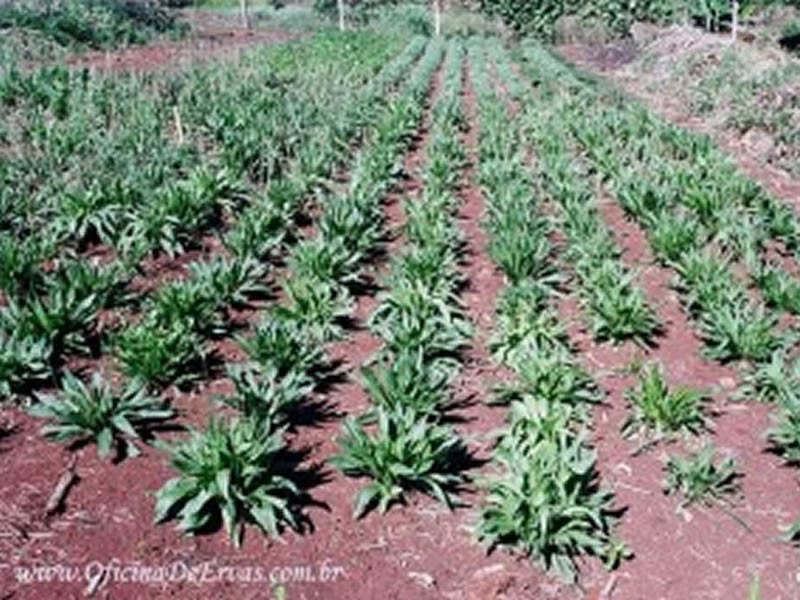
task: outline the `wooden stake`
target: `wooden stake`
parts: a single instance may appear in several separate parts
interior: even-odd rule
[[[247,0],[240,0],[240,9],[242,24],[245,29],[249,29],[250,27],[249,17],[248,10],[248,4]]]
[[[59,512],[70,489],[77,481],[78,477],[76,471],[76,458],[74,455],[66,469],[57,482],[45,506],[44,512],[45,516],[51,516],[56,513]]]
[[[181,116],[177,106],[173,106],[173,112],[176,130],[178,138],[178,143],[183,146],[185,139]]]

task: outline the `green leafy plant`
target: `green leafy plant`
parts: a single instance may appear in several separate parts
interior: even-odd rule
[[[772,415],[772,426],[768,432],[767,436],[772,450],[779,454],[788,462],[794,464],[800,464],[800,402],[793,398],[784,400],[780,405],[776,413]]]
[[[304,329],[309,332],[313,339],[325,341],[333,339],[341,333],[341,321],[348,316],[350,312],[349,308],[351,301],[345,291],[334,283],[328,283],[313,279],[295,277],[285,282],[283,287],[288,302],[273,309],[278,318],[296,323],[298,327]]]
[[[766,312],[763,305],[750,305],[745,302],[710,306],[702,315],[701,324],[703,337],[707,347],[706,352],[709,357],[722,361],[743,360],[761,361],[769,358],[780,342],[774,331],[777,320],[774,314]]]
[[[154,322],[165,328],[184,327],[187,331],[198,332],[207,332],[220,330],[222,325],[217,314],[218,300],[212,295],[213,289],[196,279],[171,282],[157,290],[152,299],[148,316]]]
[[[550,354],[540,353],[520,362],[516,370],[519,376],[519,381],[498,387],[496,399],[500,402],[509,402],[522,396],[528,396],[553,403],[562,403],[573,406],[584,404],[592,404],[600,400],[601,396],[589,375],[564,353],[557,353]]]
[[[558,438],[531,443],[516,436],[508,436],[495,453],[495,459],[504,471],[486,482],[488,496],[477,527],[478,538],[492,546],[518,548],[567,581],[575,581],[577,574],[575,557],[582,554],[592,554],[606,558],[617,544],[612,544],[610,530],[613,520],[612,494],[599,488],[594,454],[576,437],[565,437],[563,427],[559,434],[563,442],[557,442]]]
[[[702,229],[697,222],[686,215],[665,211],[658,216],[649,232],[648,238],[654,253],[662,263],[674,265],[678,263],[685,252],[695,249],[702,240]]]
[[[611,260],[604,260],[595,266],[585,267],[587,271],[584,276],[587,296],[586,302],[589,308],[592,327],[596,339],[620,342],[630,338],[640,344],[647,345],[661,328],[658,318],[648,304],[642,291],[633,285],[635,275],[623,271],[618,262]]]
[[[775,266],[763,265],[757,273],[755,279],[768,305],[795,314],[800,314],[800,283],[783,270]]]
[[[309,330],[305,328],[301,322],[285,318],[273,313],[266,316],[249,337],[239,338],[239,344],[250,359],[265,368],[274,368],[278,377],[284,377],[291,373],[299,373],[309,375],[323,363],[323,351]]]
[[[769,360],[756,363],[750,366],[743,376],[736,397],[743,400],[753,400],[780,404],[787,403],[800,402],[800,360],[790,358],[785,348],[779,348],[773,352]]]
[[[263,368],[251,364],[230,366],[226,372],[233,383],[235,390],[233,394],[221,398],[222,402],[236,409],[245,416],[263,419],[271,423],[281,423],[287,420],[287,415],[313,388],[313,381],[302,373],[295,371],[280,375],[274,367]]]
[[[404,353],[390,359],[386,358],[374,366],[362,368],[362,375],[365,389],[374,405],[382,408],[389,412],[409,410],[421,415],[435,416],[446,409],[446,397],[447,375],[425,363],[424,356]]]
[[[353,419],[346,421],[343,434],[339,440],[340,452],[330,463],[347,475],[368,477],[372,480],[358,493],[353,514],[358,519],[375,506],[384,513],[392,503],[403,500],[407,491],[416,490],[429,494],[449,507],[453,507],[452,489],[463,481],[458,471],[465,452],[461,441],[450,428],[432,422],[429,418],[410,409],[390,410],[380,406],[373,411],[377,429],[371,435],[363,424]]]
[[[249,299],[267,293],[269,288],[262,281],[266,274],[264,266],[255,259],[248,257],[239,257],[234,259],[218,258],[208,262],[195,262],[190,267],[190,280],[195,281],[217,307],[229,305],[246,305]]]
[[[233,543],[238,546],[243,538],[245,522],[252,522],[267,534],[277,537],[285,526],[299,530],[300,524],[295,504],[302,494],[296,484],[284,475],[280,467],[280,455],[285,449],[282,430],[272,430],[263,420],[241,419],[232,421],[212,420],[204,431],[192,430],[188,438],[172,445],[163,446],[170,456],[171,465],[179,472],[179,476],[168,481],[156,494],[155,521],[161,522],[177,517],[179,530],[189,533],[196,533],[213,527],[221,520]]]
[[[667,494],[681,493],[683,497],[681,502],[683,506],[699,502],[707,504],[723,502],[738,490],[736,461],[730,457],[720,461],[716,460],[715,449],[712,444],[708,444],[698,452],[683,458],[670,456],[665,468],[667,473],[664,483],[664,489]]]
[[[52,350],[47,340],[27,337],[17,337],[13,333],[9,335],[0,329],[0,398],[5,399],[16,393],[24,391],[27,387],[42,383],[51,376],[51,358]]]
[[[318,282],[326,284],[341,284],[353,281],[358,277],[357,265],[361,257],[359,253],[355,252],[337,239],[327,239],[320,237],[299,243],[293,250],[289,260],[289,265],[292,271],[297,277],[313,282]]]
[[[290,223],[290,217],[268,205],[264,207],[257,206],[241,214],[234,225],[224,236],[223,242],[232,255],[240,259],[263,259],[267,258],[282,245],[287,234]]]
[[[642,371],[637,386],[629,391],[626,396],[632,412],[621,427],[625,437],[640,436],[657,440],[676,433],[700,433],[707,425],[706,417],[703,408],[706,398],[704,392],[682,388],[670,390],[664,378],[663,369],[660,365],[652,365]]]
[[[422,353],[427,359],[444,358],[451,356],[459,350],[470,333],[469,324],[459,306],[457,298],[451,294],[444,297],[438,296],[419,282],[410,282],[406,285],[396,285],[390,292],[380,296],[380,303],[369,321],[372,327],[385,341],[388,349],[397,354],[407,353],[412,355]]]
[[[198,368],[203,364],[205,357],[203,346],[197,335],[180,324],[165,326],[151,320],[139,323],[120,332],[115,338],[114,351],[124,373],[128,376],[148,386],[155,387],[184,382],[196,376]]]
[[[148,397],[144,389],[135,383],[130,385],[121,393],[116,393],[98,373],[94,373],[90,386],[86,384],[67,371],[63,377],[61,393],[57,396],[41,396],[38,403],[33,405],[29,410],[32,415],[52,421],[42,428],[43,435],[59,441],[77,441],[92,440],[97,446],[99,456],[106,458],[116,449],[121,456],[135,456],[140,453],[133,440],[139,440],[142,432],[156,424],[172,417],[174,413],[164,402]]]

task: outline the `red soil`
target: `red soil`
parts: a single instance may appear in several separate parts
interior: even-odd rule
[[[42,439],[37,430],[41,423],[14,408],[3,408],[0,419],[11,431],[1,450],[6,460],[4,484],[0,488],[0,583],[4,598],[29,599],[77,597],[88,591],[105,598],[270,598],[269,584],[226,581],[235,573],[208,570],[202,575],[213,580],[190,581],[184,568],[261,568],[287,579],[288,598],[459,598],[479,600],[494,598],[556,597],[538,584],[541,575],[524,560],[501,554],[488,557],[469,532],[475,514],[467,508],[451,512],[429,498],[414,496],[408,506],[396,506],[386,515],[372,514],[357,522],[350,517],[353,499],[363,482],[344,477],[323,464],[338,449],[335,442],[343,415],[360,413],[368,403],[357,380],[357,370],[378,348],[378,340],[362,327],[375,304],[374,297],[359,297],[354,316],[360,327],[330,349],[331,359],[343,361],[339,369],[347,378],[319,398],[330,414],[296,430],[289,438],[293,448],[309,450],[302,468],[322,470],[310,492],[317,503],[307,511],[315,529],[304,534],[286,533],[282,541],[272,541],[250,528],[241,549],[233,549],[223,532],[190,538],[178,534],[172,524],[153,526],[153,492],[174,474],[158,451],[145,446],[143,456],[115,465],[97,459],[94,446],[72,452]],[[483,255],[474,220],[481,212],[481,199],[472,182],[464,182],[464,223],[472,253],[465,269],[472,282],[465,298],[471,314],[484,330],[492,307],[480,308],[497,286],[496,276]],[[202,426],[207,416],[218,411],[212,398],[230,389],[230,383],[221,377],[187,392],[171,391],[176,406],[183,411],[182,424]],[[92,586],[82,571],[110,564],[126,566],[136,563],[151,567],[175,567],[180,581],[150,584],[115,581],[113,576]],[[69,492],[63,513],[47,518],[41,512],[71,456],[76,456],[79,481]],[[77,567],[79,580],[72,582],[54,581],[28,584],[17,581],[14,568],[32,565]],[[410,194],[421,184],[416,176],[404,183],[387,207],[389,230],[397,230],[400,216],[395,207],[402,194]],[[413,175],[423,159],[424,136],[417,141],[404,162]],[[309,568],[316,581],[296,581],[291,578],[306,578],[310,573],[292,571],[293,567]],[[482,418],[487,409],[478,406],[464,414]],[[471,378],[482,372],[470,365]],[[474,121],[474,97],[470,110]],[[471,137],[474,159],[474,132]]]
[[[626,219],[617,202],[606,198],[598,207],[622,250],[625,263],[639,272],[638,282],[666,328],[655,349],[646,351],[627,345],[618,348],[594,344],[586,334],[580,340],[587,367],[597,374],[607,399],[595,412],[595,442],[604,481],[614,490],[618,503],[627,508],[618,532],[636,555],[611,576],[597,570],[594,584],[588,575],[585,582],[598,590],[607,589],[613,576],[614,599],[653,597],[674,598],[725,598],[742,596],[757,576],[760,580],[763,598],[794,598],[797,594],[795,550],[776,541],[780,525],[788,525],[796,518],[795,509],[799,498],[795,471],[782,465],[780,458],[765,452],[764,433],[768,426],[769,406],[733,402],[730,396],[737,383],[736,371],[701,357],[702,345],[669,283],[673,274],[655,263],[642,230]],[[677,512],[678,499],[661,493],[666,454],[684,454],[692,444],[663,444],[634,456],[637,442],[624,440],[618,430],[628,414],[624,392],[635,384],[635,378],[622,371],[633,358],[663,363],[670,384],[708,390],[713,398],[713,442],[722,454],[736,457],[741,474],[742,495],[730,511],[749,525],[750,532],[719,508],[691,508]]]
[[[168,68],[179,68],[232,56],[254,46],[286,42],[300,37],[298,33],[271,29],[245,29],[230,19],[211,13],[200,11],[188,13],[192,31],[187,39],[175,41],[161,39],[147,45],[135,46],[115,51],[92,51],[71,56],[67,60],[68,65],[76,67],[85,67],[107,72],[124,71],[150,71]]]

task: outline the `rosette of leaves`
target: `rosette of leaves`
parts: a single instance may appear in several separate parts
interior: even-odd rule
[[[665,379],[661,365],[653,365],[642,370],[637,385],[626,394],[631,412],[622,427],[622,432],[625,437],[641,436],[656,441],[678,433],[697,434],[707,427],[707,418],[704,412],[704,404],[708,403],[705,393],[701,391],[682,388],[670,389]]]
[[[204,431],[191,430],[187,439],[162,447],[169,453],[171,465],[179,472],[178,476],[168,481],[156,494],[155,519],[157,523],[177,517],[180,531],[191,534],[215,528],[221,520],[234,545],[241,544],[246,522],[253,523],[270,536],[277,537],[286,526],[296,530],[301,526],[296,504],[302,495],[300,489],[286,474],[281,463],[281,455],[284,451],[283,430],[276,430],[263,420],[244,418],[230,421],[212,420]]]
[[[737,463],[731,456],[721,460],[717,460],[714,444],[708,444],[699,451],[686,457],[670,456],[665,468],[667,473],[664,483],[664,492],[670,494],[681,492],[683,498],[680,505],[684,506],[699,502],[709,504],[723,502],[739,489],[737,480],[739,476],[736,471]]]
[[[371,480],[359,493],[355,501],[354,516],[359,518],[375,507],[383,513],[395,502],[403,501],[407,492],[414,490],[428,494],[452,508],[456,500],[451,494],[463,480],[460,470],[466,454],[462,441],[449,427],[437,424],[428,417],[408,408],[389,409],[380,405],[370,416],[376,427],[371,433],[360,420],[350,419],[345,422],[343,434],[339,439],[340,452],[330,463],[348,476],[366,477]]]
[[[576,557],[585,554],[601,556],[610,568],[630,554],[625,545],[612,538],[612,527],[615,521],[612,494],[599,487],[595,456],[579,437],[569,435],[560,420],[561,427],[551,436],[541,436],[536,444],[517,435],[509,435],[497,448],[493,459],[502,471],[486,480],[488,496],[477,527],[477,537],[491,547],[507,547],[517,549],[530,556],[547,569],[551,569],[568,582],[577,578]]]
[[[31,415],[51,421],[40,430],[45,436],[58,441],[92,441],[96,444],[99,455],[105,459],[116,449],[118,456],[136,456],[140,452],[135,443],[151,426],[171,418],[175,413],[164,402],[150,397],[140,385],[133,383],[121,392],[115,392],[99,373],[95,373],[89,386],[67,371],[63,378],[61,392],[56,396],[41,396],[38,403],[29,408]]]

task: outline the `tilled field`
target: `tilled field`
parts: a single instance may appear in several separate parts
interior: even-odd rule
[[[320,35],[177,72],[97,75],[55,69],[4,76],[0,196],[0,452],[7,470],[0,488],[0,598],[108,597],[113,598],[659,598],[798,597],[797,552],[793,545],[800,443],[796,321],[800,308],[798,216],[743,175],[708,139],[681,130],[567,67],[538,45],[506,47],[497,39],[407,40],[355,33]]]

